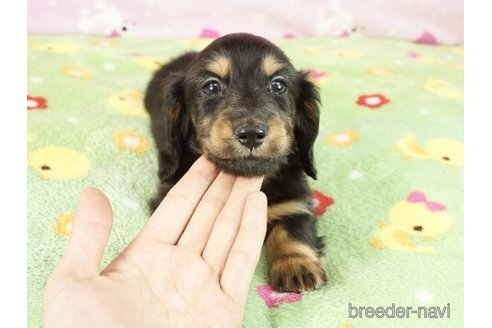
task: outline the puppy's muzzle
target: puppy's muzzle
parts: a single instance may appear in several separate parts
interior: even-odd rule
[[[240,144],[250,149],[258,147],[262,144],[267,134],[266,130],[264,127],[256,125],[245,125],[238,129],[235,134],[237,139]]]

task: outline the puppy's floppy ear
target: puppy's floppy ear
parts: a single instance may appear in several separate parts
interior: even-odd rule
[[[295,136],[297,143],[300,159],[306,173],[314,179],[317,179],[317,172],[314,165],[313,150],[313,146],[319,130],[319,109],[320,99],[318,87],[308,80],[306,72],[300,72],[301,77],[299,84],[299,93],[296,105],[297,106],[295,128]]]
[[[149,85],[145,100],[145,104],[148,111],[151,116],[151,127],[154,138],[159,154],[159,168],[158,175],[161,182],[173,176],[176,172],[180,164],[183,148],[187,142],[190,131],[190,117],[185,107],[184,90],[184,76],[180,75],[171,74],[162,79],[157,74]]]

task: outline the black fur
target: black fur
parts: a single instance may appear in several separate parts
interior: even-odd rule
[[[289,60],[281,50],[265,39],[247,34],[231,34],[216,40],[200,53],[187,53],[175,59],[157,71],[148,86],[145,98],[145,106],[150,115],[152,133],[158,150],[160,190],[151,203],[152,210],[156,207],[169,190],[184,174],[205,149],[206,156],[222,170],[235,175],[254,176],[265,175],[262,191],[267,195],[269,206],[291,200],[305,200],[310,203],[311,193],[306,180],[306,174],[316,179],[313,151],[313,145],[318,134],[320,97],[316,86],[307,79],[307,73],[295,70]],[[227,141],[220,141],[221,149],[211,149],[209,135],[205,125],[212,125],[222,118],[224,122],[221,130],[233,130],[245,122],[259,122],[267,126],[276,122],[276,131],[285,129],[286,137],[281,143],[270,139],[271,154],[243,155],[237,140],[232,137]],[[321,256],[323,244],[316,234],[315,216],[304,213],[291,215],[269,223],[269,230],[276,224],[283,225],[291,238],[309,246]],[[259,67],[266,54],[274,56],[283,67],[276,75],[282,76],[287,88],[287,93],[277,95],[267,90],[272,77],[266,77]],[[214,74],[206,71],[205,66],[221,54],[230,60],[231,72],[227,77],[218,77]],[[210,76],[220,81],[223,91],[220,95],[212,97],[203,94],[202,87]],[[293,277],[293,281],[303,280],[301,276]],[[232,157],[224,158],[224,153]]]

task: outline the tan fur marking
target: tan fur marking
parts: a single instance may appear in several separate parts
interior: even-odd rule
[[[206,65],[206,69],[217,75],[222,78],[224,78],[230,73],[231,67],[231,63],[229,59],[223,55],[219,55]]]
[[[276,220],[283,219],[281,218],[289,215],[296,214],[312,214],[311,210],[304,200],[293,200],[289,201],[269,206],[268,211],[268,221],[270,222]]]
[[[317,289],[327,278],[322,262],[318,257],[317,252],[308,246],[296,241],[289,237],[286,230],[280,225],[276,225],[272,229],[266,241],[269,262],[270,264],[269,276],[271,285],[276,289],[282,291],[289,291],[296,292]]]
[[[269,256],[271,262],[283,257],[288,256],[296,256],[310,259],[311,260],[319,261],[316,253],[313,249],[308,246],[296,241],[289,237],[286,230],[280,225],[274,226],[267,239],[266,243]]]
[[[316,122],[319,121],[319,111],[316,104],[313,100],[305,100],[302,102],[305,109],[305,112],[307,116],[309,121],[314,122],[312,121]]]
[[[216,131],[218,138],[220,138],[220,140],[224,140],[231,139],[233,136],[232,126],[229,120],[223,120],[220,125],[217,126],[217,130]]]
[[[211,146],[216,149],[222,148],[224,139],[227,139],[234,134],[232,132],[232,127],[229,121],[225,120],[219,120],[217,123],[212,125],[212,129],[210,138],[211,140]]]
[[[202,148],[207,153],[211,153],[222,158],[227,159],[246,157],[251,154],[265,158],[277,158],[284,155],[288,152],[291,146],[293,137],[290,131],[289,122],[284,122],[280,116],[276,115],[268,121],[268,133],[262,145],[252,150],[252,152],[235,140],[235,135],[232,122],[223,114],[213,120],[211,119],[203,119],[203,122],[194,122],[198,133],[198,138]],[[227,114],[230,109],[220,109]]]
[[[173,105],[169,110],[169,117],[171,118],[172,122],[177,123],[182,109],[182,107],[180,103],[177,102],[173,104]]]
[[[210,117],[204,117],[199,121],[198,122],[195,116],[192,116],[192,118],[194,126],[196,126],[199,133],[202,136],[206,135],[208,133],[205,131],[208,131],[212,125],[212,118]]]
[[[270,120],[269,125],[268,133],[263,146],[257,150],[258,155],[263,156],[269,158],[278,156],[279,154],[283,154],[290,148],[292,139],[286,128],[286,123],[281,120],[278,116],[277,116]]]
[[[215,123],[207,122],[209,127],[201,125],[204,129],[211,127],[210,136],[204,140],[205,144],[203,145],[206,152],[210,152],[215,154],[219,154],[223,156],[223,158],[229,158],[228,154],[224,150],[233,137],[233,129],[230,121],[223,118],[219,118]]]
[[[264,72],[267,76],[272,76],[278,71],[284,67],[284,65],[280,62],[272,55],[267,55],[263,60],[262,64],[262,68]]]

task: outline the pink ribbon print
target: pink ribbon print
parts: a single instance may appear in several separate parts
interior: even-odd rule
[[[433,212],[439,212],[446,211],[446,206],[442,204],[441,203],[428,201],[424,193],[419,191],[414,191],[407,197],[407,201],[411,203],[424,203],[426,208],[430,211]]]

